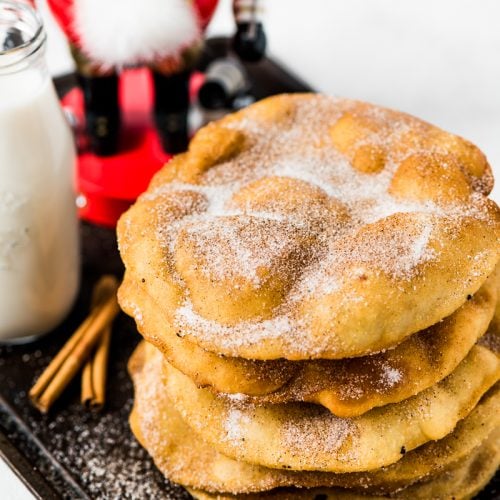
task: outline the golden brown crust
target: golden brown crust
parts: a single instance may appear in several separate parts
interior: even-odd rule
[[[372,353],[391,346],[450,315],[465,302],[467,295],[475,293],[499,260],[500,213],[498,207],[483,196],[491,188],[491,172],[483,154],[469,143],[408,115],[358,102],[313,95],[284,95],[268,99],[204,128],[195,137],[188,153],[176,158],[154,178],[148,191],[121,220],[117,229],[124,264],[156,300],[171,324],[199,346],[217,354],[263,360],[283,358],[298,360],[317,358],[338,359]]]
[[[455,200],[466,202],[471,194],[471,188],[457,161],[445,155],[414,154],[406,158],[399,166],[393,176],[388,192],[397,198],[419,201],[431,200],[439,203],[442,199],[448,202]]]
[[[301,472],[279,469],[271,469],[232,460],[217,452],[200,437],[183,421],[166,395],[162,381],[160,357],[146,361],[146,347],[144,343],[138,347],[130,361],[129,368],[134,382],[136,398],[131,416],[131,426],[136,436],[149,452],[162,472],[172,480],[187,486],[214,492],[229,492],[235,494],[265,491],[280,487],[298,486],[310,488],[322,486],[338,486],[374,494],[394,492],[424,478],[433,476],[470,456],[488,438],[489,443],[497,441],[500,422],[500,389],[497,385],[487,394],[464,420],[460,421],[454,431],[441,440],[432,441],[413,451],[406,453],[396,464],[372,472],[337,474],[314,472]]]
[[[450,469],[433,477],[427,481],[414,484],[400,491],[390,495],[389,498],[401,500],[439,500],[443,499],[464,500],[472,498],[483,489],[495,474],[500,464],[500,439],[497,434],[489,440],[462,461],[457,463]],[[334,500],[375,500],[388,497],[384,495],[374,495],[337,488],[289,489],[278,489],[274,491],[247,495],[213,494],[188,488],[189,492],[198,500],[258,500],[262,499],[277,500]]]
[[[436,385],[402,402],[378,408],[354,418],[338,418],[319,406],[296,403],[257,406],[246,403],[224,401],[205,389],[198,389],[191,380],[170,366],[165,379],[165,391],[185,421],[207,441],[219,451],[234,459],[273,468],[285,467],[295,470],[316,470],[332,472],[354,472],[371,470],[392,464],[401,458],[401,448],[410,451],[427,442],[442,438],[453,430],[458,421],[470,413],[484,393],[498,380],[500,372],[500,359],[485,347],[475,346],[452,374]],[[152,356],[162,357],[153,347]]]
[[[199,386],[207,386],[216,392],[237,393],[235,397],[258,404],[303,401],[321,404],[338,416],[349,417],[360,415],[374,407],[403,400],[433,385],[449,374],[467,354],[477,340],[486,330],[494,312],[497,295],[497,275],[490,277],[477,293],[450,317],[422,332],[413,335],[393,349],[366,357],[341,360],[317,360],[301,362],[290,362],[285,360],[257,361],[218,356],[202,349],[170,329],[154,300],[126,274],[120,294],[125,296],[121,301],[124,311],[134,317],[142,335],[162,351],[166,359],[175,367],[191,378]],[[245,395],[255,396],[248,399]]]
[[[148,296],[138,285],[128,278],[127,271],[119,292],[121,306],[125,312],[135,319],[138,330],[151,344],[155,345],[172,364],[195,380],[197,385],[204,387],[215,387],[220,388],[224,391],[236,387],[243,392],[254,395],[258,395],[270,393],[278,389],[288,382],[297,370],[293,363],[282,360],[277,360],[264,362],[219,356],[203,349],[183,337],[181,332],[173,330],[162,314],[154,299]]]
[[[187,150],[155,175],[148,190],[118,222],[118,240],[127,271],[118,296],[123,309],[135,319],[141,333],[151,344],[140,344],[128,364],[137,394],[130,420],[133,431],[165,476],[190,488],[201,498],[323,498],[366,499],[386,495],[399,499],[469,498],[487,482],[500,462],[499,331],[494,305],[498,302],[500,210],[487,196],[492,186],[491,170],[483,154],[471,143],[406,114],[359,102],[308,94],[271,97],[199,130]]]

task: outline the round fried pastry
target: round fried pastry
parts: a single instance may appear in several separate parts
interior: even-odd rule
[[[389,498],[404,500],[466,500],[472,498],[483,489],[495,474],[500,464],[500,440],[497,436],[496,439],[485,443],[464,460],[455,464],[453,468],[437,475],[425,482],[414,484],[390,496]],[[277,500],[374,500],[388,497],[384,495],[380,496],[367,493],[363,494],[345,489],[335,488],[291,489],[278,489],[274,491],[243,495],[236,495],[215,493],[215,494],[188,488],[193,497],[199,500],[258,500],[262,499]]]
[[[267,99],[198,131],[188,152],[175,158],[154,178],[149,189],[119,221],[118,234],[123,261],[157,301],[174,328],[205,349],[222,355],[252,359],[337,359],[373,353],[400,343],[404,338],[447,317],[465,302],[467,296],[476,292],[499,260],[500,213],[498,207],[484,196],[491,185],[491,171],[483,155],[472,144],[410,116],[363,103],[310,94],[281,96]]]
[[[136,350],[129,363],[129,370],[134,382],[135,399],[130,421],[133,432],[152,457],[163,474],[174,481],[190,487],[216,492],[228,492],[235,494],[265,491],[280,487],[298,486],[302,487],[337,486],[373,493],[390,493],[440,471],[467,457],[486,440],[497,439],[500,421],[500,387],[496,386],[489,391],[467,417],[458,423],[454,431],[441,440],[430,442],[413,451],[407,453],[395,464],[373,472],[337,474],[321,472],[300,472],[281,469],[272,469],[233,460],[221,454],[211,447],[184,422],[168,398],[163,387],[161,365],[162,361],[152,346],[142,343]]]
[[[465,304],[449,317],[426,330],[413,335],[393,349],[375,355],[343,360],[316,360],[300,362],[292,362],[285,360],[263,361],[252,361],[239,358],[218,356],[202,349],[171,329],[161,310],[134,277],[127,271],[120,292],[120,299],[123,310],[135,318],[139,330],[146,339],[160,349],[169,363],[192,379],[198,386],[207,387],[218,393],[237,393],[227,397],[247,400],[256,404],[304,401],[321,404],[337,416],[348,417],[360,415],[374,407],[381,406],[403,400],[435,384],[449,374],[467,354],[477,340],[486,330],[493,314],[497,298],[498,274],[492,275],[474,296],[469,297]]]
[[[190,379],[166,363],[165,391],[187,423],[217,450],[234,459],[273,468],[287,468],[295,470],[317,470],[331,472],[355,472],[371,470],[392,464],[402,458],[401,450],[410,451],[432,440],[440,439],[449,434],[460,420],[470,413],[481,397],[500,377],[500,359],[485,347],[474,346],[468,355],[450,375],[436,385],[404,401],[372,410],[358,417],[350,418],[338,418],[320,406],[296,403],[257,406],[246,403],[231,402],[218,398],[206,389],[199,389]]]

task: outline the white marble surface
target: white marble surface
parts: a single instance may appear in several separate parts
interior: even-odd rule
[[[269,40],[269,52],[318,89],[324,92],[366,100],[412,113],[473,141],[486,153],[500,180],[500,30],[500,2],[496,0],[412,0],[267,0],[266,29]],[[64,40],[51,20],[47,18],[49,37],[48,59],[53,75],[71,70],[72,64]],[[32,498],[4,464],[0,462],[0,479],[1,497],[10,500]],[[227,34],[233,31],[230,0],[222,0],[209,32],[213,34]],[[500,201],[500,181],[494,191],[494,197]],[[41,7],[45,12],[44,0],[39,0]]]

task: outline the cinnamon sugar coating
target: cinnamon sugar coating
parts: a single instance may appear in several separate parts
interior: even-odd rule
[[[186,153],[175,158],[156,175],[148,189],[119,221],[118,240],[127,271],[118,296],[124,311],[133,317],[146,342],[139,346],[128,364],[136,394],[130,425],[166,477],[188,487],[195,497],[210,499],[303,498],[365,499],[388,495],[392,498],[469,498],[487,482],[500,462],[498,379],[500,375],[498,281],[500,210],[487,196],[492,188],[492,172],[484,155],[471,143],[409,115],[360,102],[309,94],[271,97],[199,130]]]
[[[482,444],[492,445],[497,449],[500,443],[499,427],[500,421],[500,394],[498,385],[492,388],[481,400],[468,416],[459,422],[453,432],[438,441],[432,441],[403,455],[399,461],[385,468],[367,472],[337,474],[325,472],[293,471],[281,468],[272,469],[233,460],[215,450],[183,420],[166,394],[160,356],[154,352],[152,347],[142,343],[136,350],[129,363],[129,370],[133,379],[136,396],[130,420],[133,432],[150,454],[159,468],[167,477],[188,487],[215,492],[223,496],[233,494],[244,495],[254,492],[264,495],[269,490],[294,486],[304,488],[329,487],[353,488],[352,496],[357,492],[367,494],[393,494],[419,481],[433,479],[440,473],[452,470],[458,463],[462,463],[481,449]]]
[[[339,360],[316,360],[297,362],[284,360],[258,361],[219,356],[202,349],[187,339],[178,336],[175,331],[170,329],[154,299],[126,273],[120,293],[122,308],[135,319],[141,334],[160,350],[168,362],[189,377],[199,386],[206,387],[229,400],[247,401],[255,404],[278,403],[302,401],[323,405],[337,416],[350,417],[360,415],[375,407],[397,402],[412,396],[433,385],[451,373],[467,354],[480,336],[486,331],[494,312],[500,285],[498,272],[492,275],[474,296],[449,317],[423,331],[411,336],[393,349],[369,356]]]
[[[477,450],[463,460],[454,464],[450,469],[433,477],[426,481],[419,482],[393,494],[389,497],[398,500],[418,500],[441,499],[466,500],[472,498],[483,489],[495,474],[500,464],[500,444],[498,436],[492,436],[492,441],[487,441]],[[321,488],[303,489],[299,488],[279,489],[269,492],[245,495],[213,494],[188,488],[193,497],[198,500],[323,500],[375,500],[388,497],[384,495],[372,495],[368,493],[358,493],[347,489],[333,488]]]
[[[470,413],[486,391],[497,382],[500,374],[500,359],[486,347],[474,346],[467,356],[449,376],[437,384],[404,401],[374,409],[358,417],[350,418],[338,418],[320,406],[303,403],[271,404],[258,406],[242,401],[228,401],[217,397],[207,390],[198,388],[190,379],[166,363],[164,391],[187,424],[218,451],[236,460],[272,468],[285,468],[304,471],[309,470],[340,473],[373,470],[396,462],[402,458],[401,450],[410,451],[430,441],[440,439],[452,432],[458,422]],[[153,355],[161,358],[161,353],[152,347]]]
[[[495,474],[500,464],[500,445],[498,435],[491,441],[487,441],[477,450],[463,460],[454,464],[450,469],[436,475],[428,480],[416,483],[402,490],[390,495],[375,495],[339,488],[281,488],[268,492],[263,492],[255,494],[231,495],[232,494],[209,493],[191,488],[186,488],[196,500],[377,500],[381,498],[390,498],[398,500],[421,500],[438,499],[469,500],[482,490]]]
[[[155,176],[148,190],[119,221],[118,232],[121,255],[130,274],[156,301],[170,327],[206,351],[221,355],[259,360],[339,359],[373,353],[398,344],[411,334],[433,325],[459,308],[480,287],[499,261],[500,211],[486,196],[492,185],[491,171],[484,156],[475,146],[409,115],[354,101],[306,94],[272,97],[201,129],[195,136],[188,152],[173,159]]]

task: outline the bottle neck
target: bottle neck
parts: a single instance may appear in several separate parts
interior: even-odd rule
[[[38,74],[48,75],[45,59],[46,36],[41,19],[35,10],[29,5],[16,1],[0,0],[0,76],[19,73],[28,69],[34,69]]]

